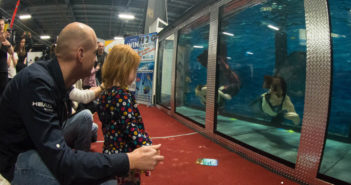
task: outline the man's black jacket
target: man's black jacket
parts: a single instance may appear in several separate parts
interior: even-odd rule
[[[69,108],[67,103],[68,97],[60,67],[56,58],[51,60],[38,62],[26,68],[18,74],[15,77],[7,86],[0,101],[0,173],[11,182],[13,175],[14,164],[19,153],[32,149],[36,150],[46,165],[55,176],[61,184],[88,184],[101,182],[101,180],[117,175],[121,176],[126,175],[129,169],[129,162],[126,154],[117,154],[109,155],[105,154],[72,150],[65,142],[61,128],[67,118]]]

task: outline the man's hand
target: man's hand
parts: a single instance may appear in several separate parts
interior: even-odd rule
[[[8,40],[4,39],[6,40],[1,43],[5,46],[11,46],[11,44]]]
[[[5,38],[9,38],[11,35],[12,34],[8,31],[7,30],[4,34]]]
[[[3,46],[7,46],[8,48],[7,52],[11,55],[13,55],[14,51],[14,50],[11,44],[8,40],[5,39],[4,43],[3,41],[2,44]]]
[[[127,153],[129,159],[130,169],[149,170],[153,170],[155,167],[159,162],[164,160],[164,156],[161,156],[159,150],[161,146],[161,144],[157,144],[159,145],[145,146],[135,149],[132,153]]]
[[[1,43],[5,41],[6,40],[6,36],[4,32],[0,31],[0,41]]]

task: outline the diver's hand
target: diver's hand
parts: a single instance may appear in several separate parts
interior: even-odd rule
[[[296,126],[298,126],[300,122],[300,120],[299,115],[295,112],[287,112],[284,116],[285,119],[291,120],[294,124]]]
[[[227,100],[231,100],[232,98],[233,97],[229,94],[223,92],[224,89],[225,91],[225,86],[222,86],[218,88],[218,95],[219,97],[224,99]]]
[[[157,145],[145,146],[135,149],[132,153],[127,153],[129,159],[130,169],[147,170],[153,170],[155,167],[159,162],[164,160],[164,156],[161,156],[159,150],[161,146],[161,144]]]
[[[199,85],[195,88],[195,95],[199,97],[200,101],[203,105],[206,105],[206,100],[207,88],[206,84],[205,86]]]

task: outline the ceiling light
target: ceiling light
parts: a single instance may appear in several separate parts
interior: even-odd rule
[[[272,25],[268,25],[268,27],[274,30],[279,31],[279,28],[275,26]]]
[[[125,19],[130,20],[135,19],[135,16],[131,14],[119,14],[118,17],[122,19]]]
[[[41,35],[40,37],[42,40],[46,40],[52,38],[48,35]]]
[[[113,40],[123,40],[124,38],[119,36],[117,36],[113,38],[115,39]]]
[[[31,15],[29,14],[22,14],[24,15],[20,15],[19,18],[22,20],[30,19],[31,17]]]
[[[204,46],[199,45],[195,45],[192,47],[197,48],[204,48]]]
[[[232,36],[233,38],[234,34],[233,33],[223,32],[221,32],[225,35]]]

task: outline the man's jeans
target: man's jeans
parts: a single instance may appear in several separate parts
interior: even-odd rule
[[[35,150],[29,150],[19,155],[16,162],[15,169],[14,178],[11,184],[14,185],[59,185],[59,183],[46,166],[43,162],[38,154]],[[72,148],[80,150],[89,151],[90,147],[92,130],[92,125],[93,121],[91,112],[88,110],[83,110],[73,116],[67,120],[65,125],[63,129],[64,136],[67,144]],[[115,181],[111,184],[115,185],[118,183]],[[111,185],[109,184],[104,184],[105,185]]]
[[[78,150],[89,151],[91,142],[92,134],[93,117],[91,112],[88,110],[82,110],[71,117],[67,119],[66,123],[64,124],[63,131],[64,137],[66,142],[70,147]]]

